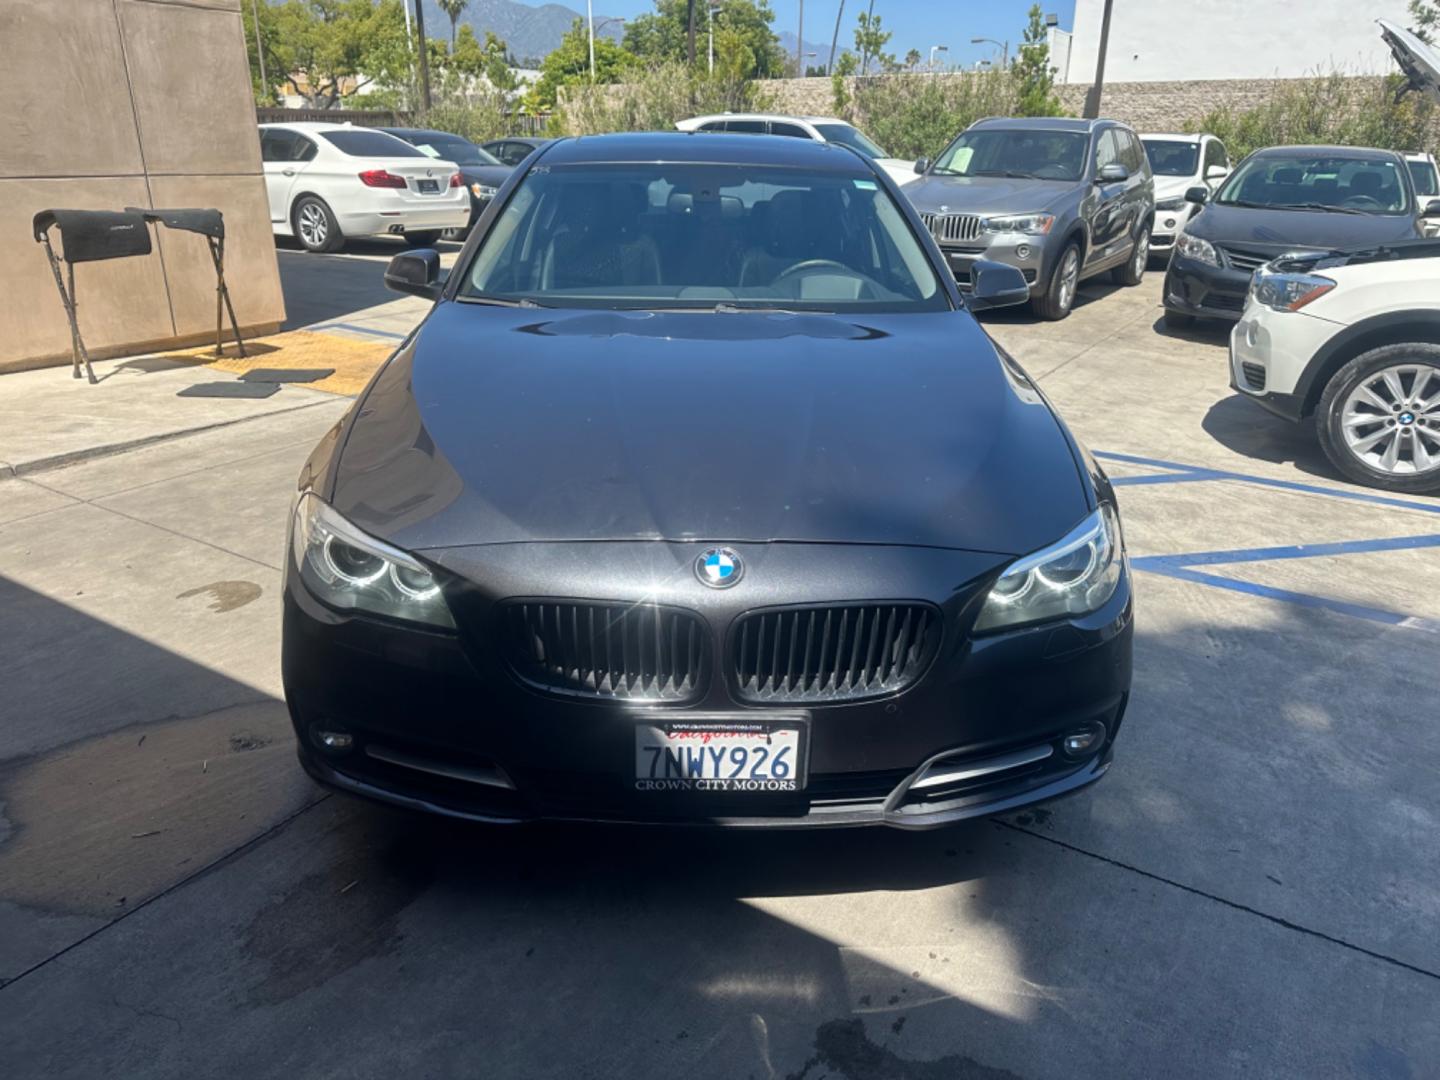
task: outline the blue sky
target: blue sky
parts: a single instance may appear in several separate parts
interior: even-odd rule
[[[901,57],[912,47],[927,55],[932,44],[948,44],[948,63],[969,65],[996,52],[993,46],[969,44],[974,36],[1010,40],[1012,56],[1023,31],[1029,8],[1035,0],[875,0],[874,13],[882,18],[882,26],[894,33],[887,50]],[[828,47],[840,0],[805,0],[805,40]],[[650,0],[594,0],[596,13],[628,17],[653,10]],[[800,0],[769,0],[776,17],[774,30],[796,33]],[[856,12],[868,9],[869,0],[846,0],[839,47],[852,46]],[[1075,0],[1041,0],[1042,11],[1059,15],[1062,28],[1072,27]],[[583,9],[583,3],[567,0],[570,6]]]

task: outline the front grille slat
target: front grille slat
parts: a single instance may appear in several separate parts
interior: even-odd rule
[[[921,212],[921,221],[939,243],[953,243],[976,240],[981,234],[981,218],[977,215]]]
[[[738,698],[750,702],[816,702],[854,700],[897,693],[920,679],[939,647],[943,624],[939,612],[929,605],[914,603],[872,603],[761,610],[742,615],[731,637],[730,673]],[[812,648],[819,625],[819,651]]]
[[[1226,245],[1217,245],[1231,268],[1246,272],[1253,272],[1265,263],[1271,260],[1273,256],[1263,253],[1234,248]]]
[[[625,604],[588,601],[529,602],[502,604],[500,630],[504,656],[512,671],[524,682],[541,689],[582,697],[677,702],[692,700],[701,695],[708,680],[711,652],[698,614],[653,604]]]

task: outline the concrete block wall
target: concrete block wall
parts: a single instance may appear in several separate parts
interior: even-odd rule
[[[31,217],[44,208],[217,207],[227,226],[226,275],[242,330],[259,333],[274,331],[285,318],[266,195],[238,0],[0,0],[0,166],[0,371],[69,362],[69,329],[43,250],[31,237]],[[79,264],[75,271],[82,333],[93,356],[124,355],[214,339],[215,277],[203,236],[160,229],[151,257]]]

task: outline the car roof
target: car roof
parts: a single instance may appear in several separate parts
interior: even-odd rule
[[[1206,133],[1168,133],[1146,132],[1139,135],[1142,140],[1151,139],[1197,143],[1204,138],[1209,137]]]
[[[270,122],[259,124],[263,128],[284,128],[303,132],[320,133],[339,130],[381,130],[348,123],[341,123],[306,121],[286,121],[282,122]]]
[[[1316,145],[1288,145],[1267,147],[1254,151],[1254,157],[1305,154],[1351,157],[1366,160],[1393,160],[1400,156],[1397,152],[1380,148],[1315,144]]]
[[[1120,122],[1107,119],[1082,119],[1063,117],[986,117],[974,122],[970,127],[1001,127],[1009,129],[1028,130],[1069,131],[1087,133],[1100,126],[1110,126],[1125,127]]]
[[[443,137],[468,141],[462,136],[436,129],[409,128],[403,127],[383,127],[376,129],[402,138],[407,136],[418,137],[443,136]]]
[[[781,139],[758,134],[678,132],[651,132],[592,135],[556,140],[544,156],[544,164],[613,163],[653,163],[742,164],[808,167],[817,170],[869,176],[873,169],[858,154],[842,146],[806,139]]]
[[[704,122],[729,119],[779,121],[797,121],[812,124],[836,124],[853,127],[848,121],[833,117],[765,112],[726,112],[714,114],[705,114],[688,118],[687,122]]]

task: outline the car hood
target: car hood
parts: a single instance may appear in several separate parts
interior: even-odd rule
[[[1047,209],[1075,190],[1077,183],[1073,181],[1057,181],[996,177],[959,177],[928,174],[905,187],[905,194],[920,212],[995,213],[1022,213]]]
[[[746,313],[631,313],[515,309],[442,301],[371,385],[346,440],[330,497],[337,510],[367,531],[408,550],[533,541],[667,540],[836,542],[923,545],[1020,555],[1055,541],[1085,516],[1092,502],[1068,434],[1027,379],[965,312],[856,317]]]
[[[1183,196],[1185,192],[1192,187],[1201,185],[1201,181],[1193,176],[1167,176],[1158,174],[1153,177],[1156,201]]]
[[[1414,218],[1408,215],[1350,214],[1319,211],[1275,210],[1228,206],[1210,203],[1186,226],[1186,233],[1217,243],[1241,245],[1261,251],[1324,250],[1365,246],[1421,236]]]
[[[503,184],[513,171],[513,167],[502,165],[464,165],[458,167],[466,183],[478,182],[488,186],[498,187]]]

